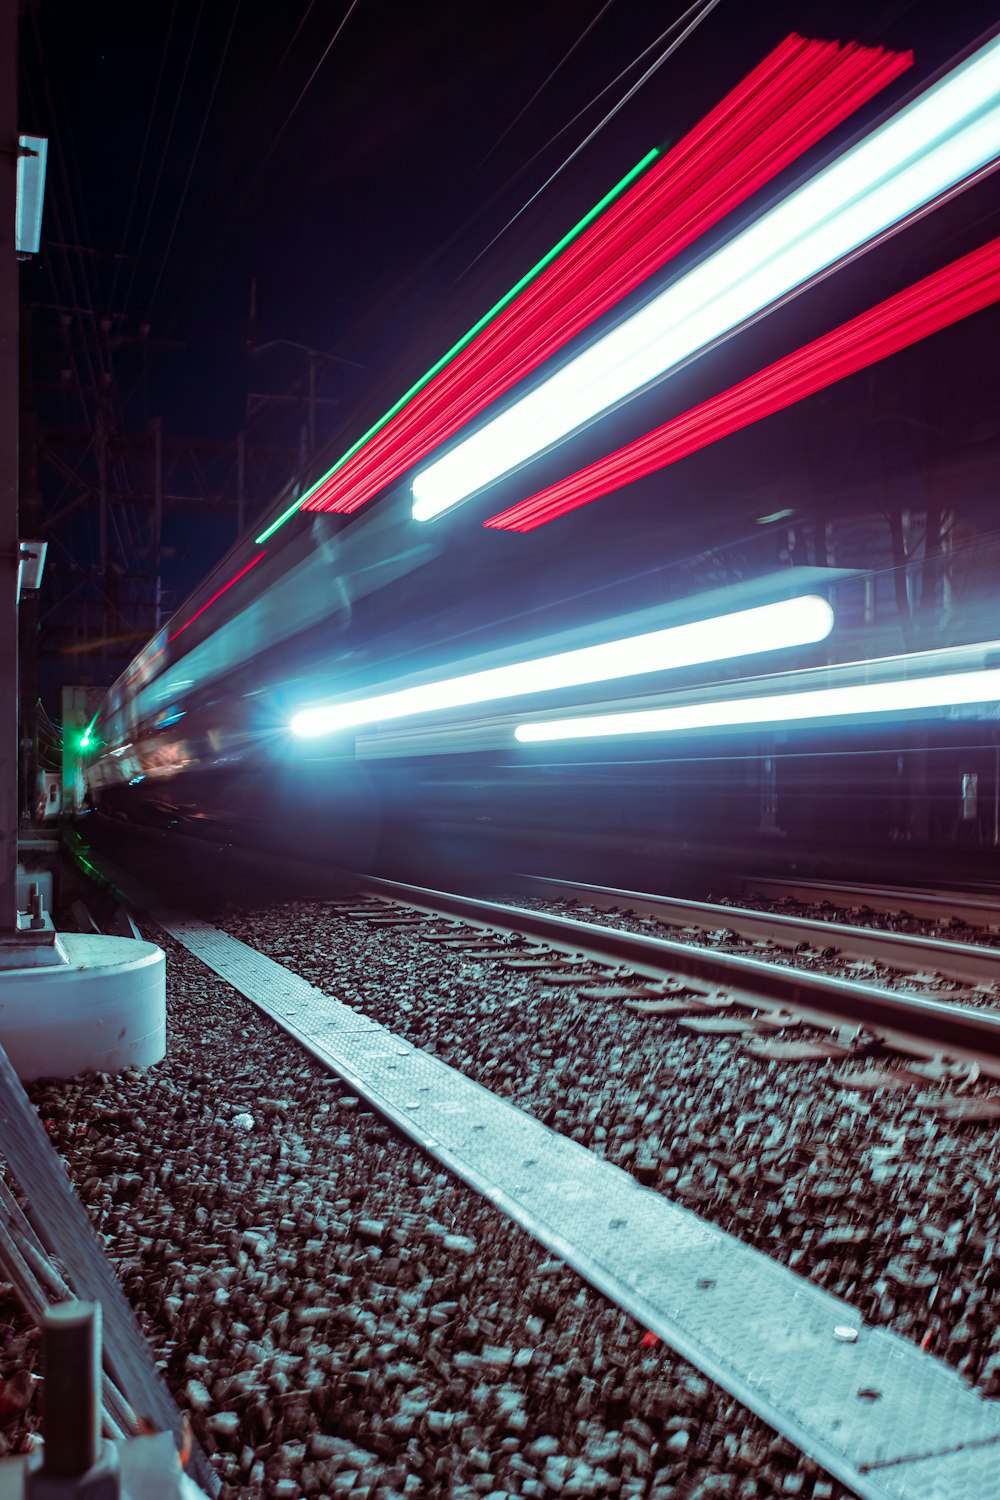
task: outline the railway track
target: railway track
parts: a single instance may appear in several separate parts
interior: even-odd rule
[[[762,958],[540,910],[341,871],[319,871],[310,863],[227,846],[220,848],[189,837],[129,831],[133,849],[175,846],[196,854],[218,882],[234,871],[311,882],[319,894],[348,889],[367,894],[388,908],[382,920],[389,926],[409,924],[405,911],[467,924],[439,938],[493,962],[514,962],[549,976],[554,987],[567,994],[577,987],[585,997],[644,1007],[647,1015],[674,1015],[696,1029],[728,1035],[763,1033],[776,1057],[785,1045],[779,1034],[805,1025],[834,1034],[823,1043],[834,1057],[851,1057],[859,1048],[844,1032],[861,1028],[866,1052],[889,1051],[927,1063],[942,1077],[942,1056],[1000,1079],[1000,1011],[886,988]],[[911,972],[930,969],[967,983],[986,984],[1000,980],[1000,950],[743,910],[709,903],[684,902],[609,888],[521,877],[518,882],[551,902],[570,900],[609,908],[623,904],[660,922],[726,929],[788,949],[806,944]],[[474,938],[485,931],[537,946],[519,958],[493,951]],[[639,995],[642,985],[655,986],[655,993]]]
[[[668,1316],[631,1282],[601,1239],[586,1249],[595,1232],[593,1216],[560,1221],[558,1204],[544,1209],[516,1147],[507,1145],[507,1120],[473,1082],[435,1084],[426,1071],[426,1049],[509,1098],[659,1191],[649,1211],[669,1213],[671,1195],[739,1230],[762,1248],[779,1245],[786,1257],[812,1256],[771,1198],[789,1189],[766,1185],[779,1162],[782,1183],[815,1181],[816,1198],[804,1221],[821,1210],[818,1244],[839,1246],[825,1256],[849,1257],[835,1289],[843,1296],[869,1279],[851,1268],[852,1246],[871,1243],[890,1266],[900,1259],[900,1235],[851,1200],[860,1193],[857,1160],[824,1160],[821,1139],[847,1141],[853,1112],[848,1099],[875,1098],[875,1117],[885,1115],[886,1144],[872,1148],[876,1181],[898,1169],[900,1139],[931,1139],[913,1123],[923,1096],[936,1117],[933,1130],[954,1131],[972,1120],[985,1101],[973,1084],[974,1067],[940,1063],[942,1026],[956,1020],[969,1047],[967,1059],[994,1057],[995,1017],[914,997],[887,995],[910,1014],[898,1053],[887,1033],[875,1037],[869,1020],[857,1046],[842,1031],[860,1029],[851,1005],[878,992],[860,985],[567,918],[388,882],[367,881],[319,900],[223,917],[223,925],[278,961],[245,953],[244,944],[200,923],[158,916],[197,955],[253,999],[318,1057],[327,1052],[334,1068],[396,1123],[578,1269],[581,1274],[669,1341],[862,1495],[918,1494],[896,1468],[891,1486],[843,1461],[798,1413],[773,1400],[774,1388],[756,1389],[676,1322],[685,1307]],[[735,1300],[716,1304],[711,1318],[730,1318],[739,1344],[754,1265],[736,1253],[734,1276],[706,1277],[706,1259],[723,1268],[731,1247],[725,1234],[717,1252],[707,1239],[693,1261],[645,1268],[643,1285],[689,1286],[693,1316],[705,1288],[728,1288]],[[727,1158],[731,1187],[715,1166],[726,1127],[706,1125],[722,1099],[715,1073],[746,1095],[747,1070],[754,1083],[748,1097],[769,1100],[771,1113],[745,1103],[727,1129],[748,1144]],[[552,1187],[563,1182],[612,1215],[610,1187],[584,1186],[594,1164],[588,1152],[562,1160],[538,1154],[538,1170]],[[331,993],[359,1006],[375,1072],[367,1076],[354,1041],[343,1052],[326,1042]],[[684,1122],[683,1133],[708,1146],[696,1148],[694,1186],[678,1135],[666,1158],[649,1155],[648,1131],[659,1110],[641,1101],[651,1095]],[[940,1173],[938,1188],[920,1185],[920,1203],[936,1218],[944,1181],[959,1181],[957,1163],[968,1150],[956,1136],[951,1145],[925,1149],[925,1169]],[[779,1298],[753,1328],[749,1368],[770,1370],[783,1362],[768,1342],[784,1323]],[[834,1302],[845,1329],[868,1329],[887,1280],[873,1271],[876,1291],[864,1293],[865,1316]],[[441,1135],[435,1107],[450,1113],[467,1096],[472,1110],[451,1146]],[[654,1255],[663,1233],[683,1233],[684,1213],[673,1230],[648,1225],[627,1255]],[[939,1312],[914,1325],[916,1342],[941,1337]],[[803,1044],[815,1051],[819,1031],[819,1069],[815,1075],[799,1071]],[[978,1479],[966,1477],[942,1494],[979,1495]],[[716,1103],[696,1108],[690,1088],[701,1069],[704,1093]],[[838,1362],[819,1334],[814,1356],[825,1370]],[[481,1128],[479,1166],[469,1166],[462,1152],[476,1141]],[[896,1415],[891,1403],[882,1409],[883,1433],[893,1432]],[[731,1191],[746,1199],[744,1209],[732,1220],[728,1200]],[[850,1402],[869,1386],[856,1383],[838,1398]],[[819,1180],[800,1175],[808,1161],[821,1166]],[[597,1107],[590,1089],[595,1068],[602,1081]],[[294,978],[296,970],[321,984],[319,993]],[[482,994],[479,1009],[460,1019],[474,993]],[[835,1196],[823,1197],[824,1179],[832,1172]],[[819,992],[826,1007],[836,993],[835,1011],[815,1009]],[[620,1090],[639,1083],[634,1106]],[[349,1033],[355,1012],[341,1005]],[[786,999],[805,1000],[796,1016]],[[804,1125],[821,1136],[808,1145]],[[769,1238],[770,1223],[781,1230],[777,1243]],[[800,1301],[794,1320],[809,1319]],[[536,1149],[525,1146],[519,1152],[535,1160]],[[611,1258],[594,1265],[594,1250]],[[482,1124],[472,1123],[482,1100]]]
[[[813,1045],[812,1054],[848,1058],[859,1049],[843,1036],[844,1028],[862,1028],[865,1050],[887,1049],[924,1060],[940,1072],[942,1053],[1000,1078],[1000,1013],[885,989],[758,959],[546,912],[387,881],[365,879],[358,888],[374,897],[376,905],[353,908],[354,919],[387,926],[413,926],[435,916],[453,924],[424,935],[485,961],[533,973],[562,992],[624,1005],[641,1014],[674,1016],[686,1027],[706,1033],[755,1036],[757,1055],[788,1056],[803,1052],[805,1043],[778,1039],[778,1034],[808,1026],[840,1034]],[[502,934],[503,942],[491,948],[483,934]],[[507,947],[512,940],[528,944],[523,952]],[[918,948],[925,957],[934,943]]]
[[[648,918],[668,929],[690,934],[726,933],[793,953],[804,948],[839,954],[844,958],[875,963],[904,974],[936,974],[961,984],[1000,984],[1000,948],[858,926],[834,920],[823,920],[711,902],[688,900],[596,885],[525,876],[518,881],[524,893],[544,899],[564,900],[587,908]]]
[[[844,882],[768,876],[764,877],[743,877],[740,882],[743,893],[780,900],[791,899],[812,903],[824,903],[845,910],[864,908],[874,911],[910,915],[945,925],[956,922],[991,931],[1000,930],[1000,892],[985,888],[981,891],[938,890],[856,884]]]

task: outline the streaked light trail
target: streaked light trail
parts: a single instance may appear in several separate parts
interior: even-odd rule
[[[84,750],[89,748],[93,742],[95,727],[101,717],[100,710],[91,719],[82,736],[80,742],[80,749]]]
[[[485,521],[487,528],[527,532],[667,466],[917,342],[1000,299],[1000,239],[996,239],[841,326],[618,450]]]
[[[649,710],[641,710],[523,723],[515,729],[515,738],[525,744],[599,738],[616,738],[646,734],[664,734],[715,728],[730,728],[806,722],[822,719],[904,713],[1000,700],[1000,668],[875,682],[767,696],[735,698]]]
[[[260,562],[266,553],[262,551],[258,554],[223,585],[191,616],[171,634],[167,638],[167,644],[171,643],[201,616],[204,612]]]
[[[585,215],[421,377],[374,423],[351,445],[334,465],[255,539],[258,545],[265,541],[297,510],[325,508],[311,503],[327,487],[329,482],[366,443],[385,428],[396,415],[490,323],[575,239],[618,197],[634,182],[659,155],[658,148],[653,148]]]
[[[371,723],[634,676],[819,642],[827,637],[835,621],[831,605],[820,596],[808,595],[610,642],[471,673],[361,699],[311,707],[293,715],[291,730],[300,737],[314,737]]]
[[[1000,151],[1000,40],[998,36],[721,248],[519,400],[414,476],[414,517],[431,520],[551,446],[656,379],[990,163]]]
[[[260,544],[299,509],[352,513],[421,460],[799,156],[909,66],[912,55],[791,37],[777,48],[693,130],[663,157],[652,151],[346,453],[335,466],[259,535]]]

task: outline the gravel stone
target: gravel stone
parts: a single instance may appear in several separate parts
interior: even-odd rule
[[[549,1496],[548,1473],[567,1495],[635,1497],[705,1484],[734,1471],[733,1451],[758,1454],[755,1500],[772,1500],[789,1474],[817,1472],[731,1399],[661,1346],[644,1347],[644,1329],[592,1290],[494,1208],[420,1154],[179,946],[168,940],[170,1051],[149,1073],[33,1085],[32,1097],[85,1200],[172,1388],[220,1470],[224,1496],[477,1497],[483,1495]],[[899,1095],[848,1101],[824,1073],[799,1073],[747,1060],[737,1046],[679,1034],[670,1021],[635,1018],[609,1002],[575,1003],[531,976],[417,941],[417,928],[368,929],[313,904],[282,904],[264,913],[215,916],[312,979],[452,1061],[489,1086],[616,1161],[641,1140],[655,1146],[660,1173],[676,1168],[699,1211],[738,1227],[744,1213],[770,1253],[799,1252],[814,1273],[823,1231],[848,1219],[871,1186],[853,1187],[868,1146],[889,1146],[902,1130],[908,1169],[861,1218],[874,1273],[897,1318],[905,1293],[884,1275],[888,1262],[905,1254],[936,1269],[936,1296],[920,1289],[924,1319],[942,1329],[963,1323],[972,1335],[962,1359],[990,1356],[992,1281],[968,1274],[988,1222],[989,1137],[925,1128]],[[37,1338],[23,1330],[0,1355],[0,1376],[37,1361]],[[826,1247],[823,1276],[863,1278],[853,1245]],[[832,1205],[811,1191],[823,1179],[844,1188]],[[28,1439],[38,1419],[33,1402],[12,1441]],[[679,1431],[699,1434],[682,1453],[668,1446]],[[259,1122],[249,1133],[233,1128],[239,1112]],[[935,1183],[924,1168],[941,1151]],[[847,1500],[836,1484],[827,1500]]]
[[[322,902],[288,902],[267,910],[229,912],[222,925],[266,953],[278,949],[289,967],[564,1133],[632,1173],[671,1197],[856,1306],[860,1317],[925,1345],[987,1391],[996,1384],[991,1358],[1000,1351],[1000,1331],[977,1298],[1000,1292],[1000,1276],[991,1247],[1000,1241],[1000,1205],[993,1188],[1000,1168],[1000,1120],[972,1128],[933,1115],[924,1104],[953,1087],[946,1078],[859,1094],[837,1082],[843,1064],[767,1060],[747,1054],[742,1040],[685,1033],[670,1016],[642,1016],[624,1010],[620,1002],[575,1001],[569,988],[552,989],[536,970],[515,970],[425,941],[432,924],[369,930]],[[646,930],[647,919],[517,898],[527,904]],[[800,952],[795,961],[829,971],[829,959]],[[699,937],[722,943],[725,933]]]

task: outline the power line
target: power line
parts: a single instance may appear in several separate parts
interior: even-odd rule
[[[476,211],[474,217],[480,217],[495,202],[502,197],[508,187],[520,177],[528,166],[568,129],[619,81],[633,71],[642,61],[704,5],[705,0],[697,0],[692,4],[647,46],[638,55],[592,98],[586,106],[582,109],[524,163],[504,180],[501,185],[486,197]],[[434,251],[425,257],[418,268],[411,270],[406,279],[406,284],[411,285],[416,282],[435,264],[441,259],[462,236],[468,232],[469,225],[465,221],[461,226],[445,238]],[[452,288],[476,262],[472,261],[450,284]],[[389,388],[392,378],[388,375],[379,385],[378,390],[383,391]],[[486,247],[487,251],[498,236]],[[591,25],[601,18],[599,14]],[[396,290],[397,296],[401,289],[398,285]],[[713,6],[719,0],[712,0]],[[478,260],[485,250],[477,256]],[[667,60],[665,55],[660,61]],[[381,306],[385,306],[384,298]]]
[[[123,305],[123,311],[127,310],[134,286],[138,268],[158,196],[159,186],[169,151],[180,102],[184,89],[204,9],[205,0],[199,0],[199,7],[191,37],[167,132],[140,239]]]
[[[154,121],[177,13],[177,0],[174,0],[165,40],[163,44],[156,83],[132,193],[121,241],[122,251],[126,251],[128,239]],[[122,262],[117,260],[108,304],[113,307],[120,269]]]
[[[211,254],[215,254],[231,231],[249,197],[254,186],[264,170],[275,149],[332,49],[357,5],[358,0],[351,0],[348,8],[315,66],[268,150],[250,177],[236,206],[229,215],[227,227],[217,236]],[[312,7],[311,5],[300,22],[293,37],[272,76],[272,81],[277,75]],[[124,407],[129,407],[142,382],[140,378],[125,397]],[[177,311],[168,326],[172,327],[176,321]],[[133,281],[136,274],[133,268]]]
[[[198,158],[226,60],[242,1],[236,0],[226,38],[216,71],[197,140],[189,161],[188,171],[177,206],[158,275],[147,303],[147,314],[151,312],[164,274]]]
[[[309,0],[308,4],[275,70],[275,75],[280,71],[288,57],[304,26],[316,4],[316,0]]]
[[[477,174],[523,117],[610,8],[615,0],[606,0],[600,9],[527,101],[504,130],[475,168],[473,176]]]
[[[704,0],[695,0],[695,3],[691,5],[607,84],[601,89],[522,164],[522,172],[541,156],[619,82],[629,75],[642,61],[660,45],[700,7]]]
[[[721,0],[704,0],[702,7],[680,34],[663,51],[618,101],[588,133],[583,139],[491,239],[466,267],[456,280],[461,280],[567,167],[617,114],[719,4]],[[684,14],[688,15],[697,7],[692,7]]]
[[[285,120],[257,168],[244,193],[244,201],[271,158],[306,95],[358,4],[358,0],[350,0],[350,4],[318,61],[295,101]]]

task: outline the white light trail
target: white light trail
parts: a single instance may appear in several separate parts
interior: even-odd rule
[[[1000,701],[1000,668],[884,681],[774,695],[738,698],[648,710],[639,710],[520,724],[515,731],[515,738],[524,743],[619,737],[656,733],[672,733],[705,729],[806,722],[819,719],[906,713],[952,706]]]
[[[312,737],[381,721],[668,670],[819,642],[828,636],[835,620],[831,604],[817,595],[804,596],[592,646],[458,676],[357,700],[310,707],[295,714],[290,727],[297,736]]]
[[[1000,153],[1000,40],[998,36],[728,243],[497,416],[417,473],[413,481],[413,518],[433,519],[661,376],[693,354],[986,165]]]

